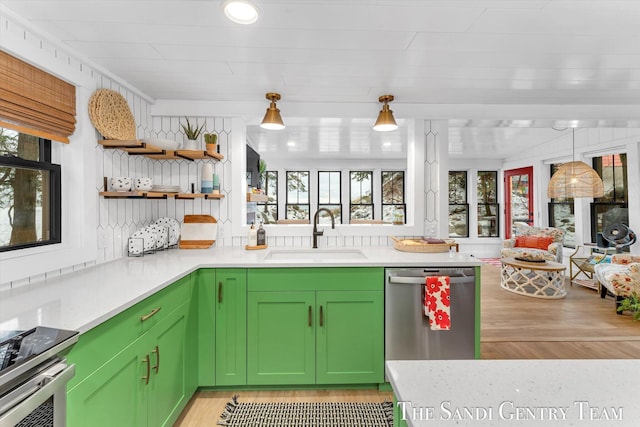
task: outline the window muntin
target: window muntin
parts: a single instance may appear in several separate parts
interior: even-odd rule
[[[384,222],[400,224],[406,223],[405,185],[405,178],[404,171],[381,171],[382,193],[382,218]]]
[[[372,189],[373,177],[373,171],[350,171],[350,207],[349,218],[350,220],[359,219],[374,219],[374,209]]]
[[[325,208],[331,211],[334,217],[335,223],[342,224],[341,183],[341,171],[318,171],[318,209]],[[332,218],[323,211],[319,216],[319,223],[330,223]]]
[[[477,171],[477,204],[478,226],[478,237],[499,237],[499,213],[498,194],[497,171]]]
[[[61,243],[61,167],[51,163],[51,141],[0,127],[0,252],[10,251],[30,247]]]
[[[286,219],[310,219],[309,185],[309,171],[288,171],[286,174],[287,196],[286,211]]]
[[[467,171],[449,171],[449,237],[469,237],[469,208],[467,192]]]

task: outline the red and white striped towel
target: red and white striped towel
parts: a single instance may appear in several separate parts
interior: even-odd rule
[[[451,325],[450,312],[450,276],[433,276],[426,278],[424,308],[424,313],[429,319],[429,323],[431,330],[450,330]]]

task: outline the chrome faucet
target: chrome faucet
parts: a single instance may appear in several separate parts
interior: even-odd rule
[[[317,237],[323,235],[324,231],[323,230],[317,231],[317,227],[319,216],[320,211],[326,211],[330,215],[331,219],[331,228],[335,230],[335,219],[332,213],[329,209],[325,208],[319,208],[314,215],[313,224],[313,248],[317,248]]]

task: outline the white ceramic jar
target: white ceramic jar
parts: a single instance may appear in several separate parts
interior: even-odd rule
[[[135,182],[135,186],[136,190],[143,191],[150,191],[153,186],[152,179],[148,177],[145,177],[141,178],[136,178]]]
[[[132,186],[132,179],[129,177],[112,177],[111,180],[111,186],[113,191],[120,192],[126,192],[131,190]]]

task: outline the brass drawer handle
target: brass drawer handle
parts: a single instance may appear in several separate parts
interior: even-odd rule
[[[312,308],[310,305],[308,308],[308,326],[311,327],[312,325]]]
[[[150,372],[150,358],[148,353],[142,361],[142,363],[145,363],[146,365],[146,376],[144,376],[140,379],[145,380],[145,385],[147,385],[149,384]]]
[[[324,322],[323,319],[323,306],[320,306],[320,326],[322,327]]]
[[[154,316],[156,314],[161,310],[161,306],[157,308],[153,309],[150,313],[141,317],[141,321],[143,322]]]
[[[221,303],[222,303],[223,297],[223,284],[221,280],[218,285],[218,302]]]
[[[156,345],[154,350],[152,350],[152,353],[156,354],[156,365],[151,368],[154,369],[156,374],[160,373],[159,372],[160,360],[160,354],[159,347],[160,346]]]

